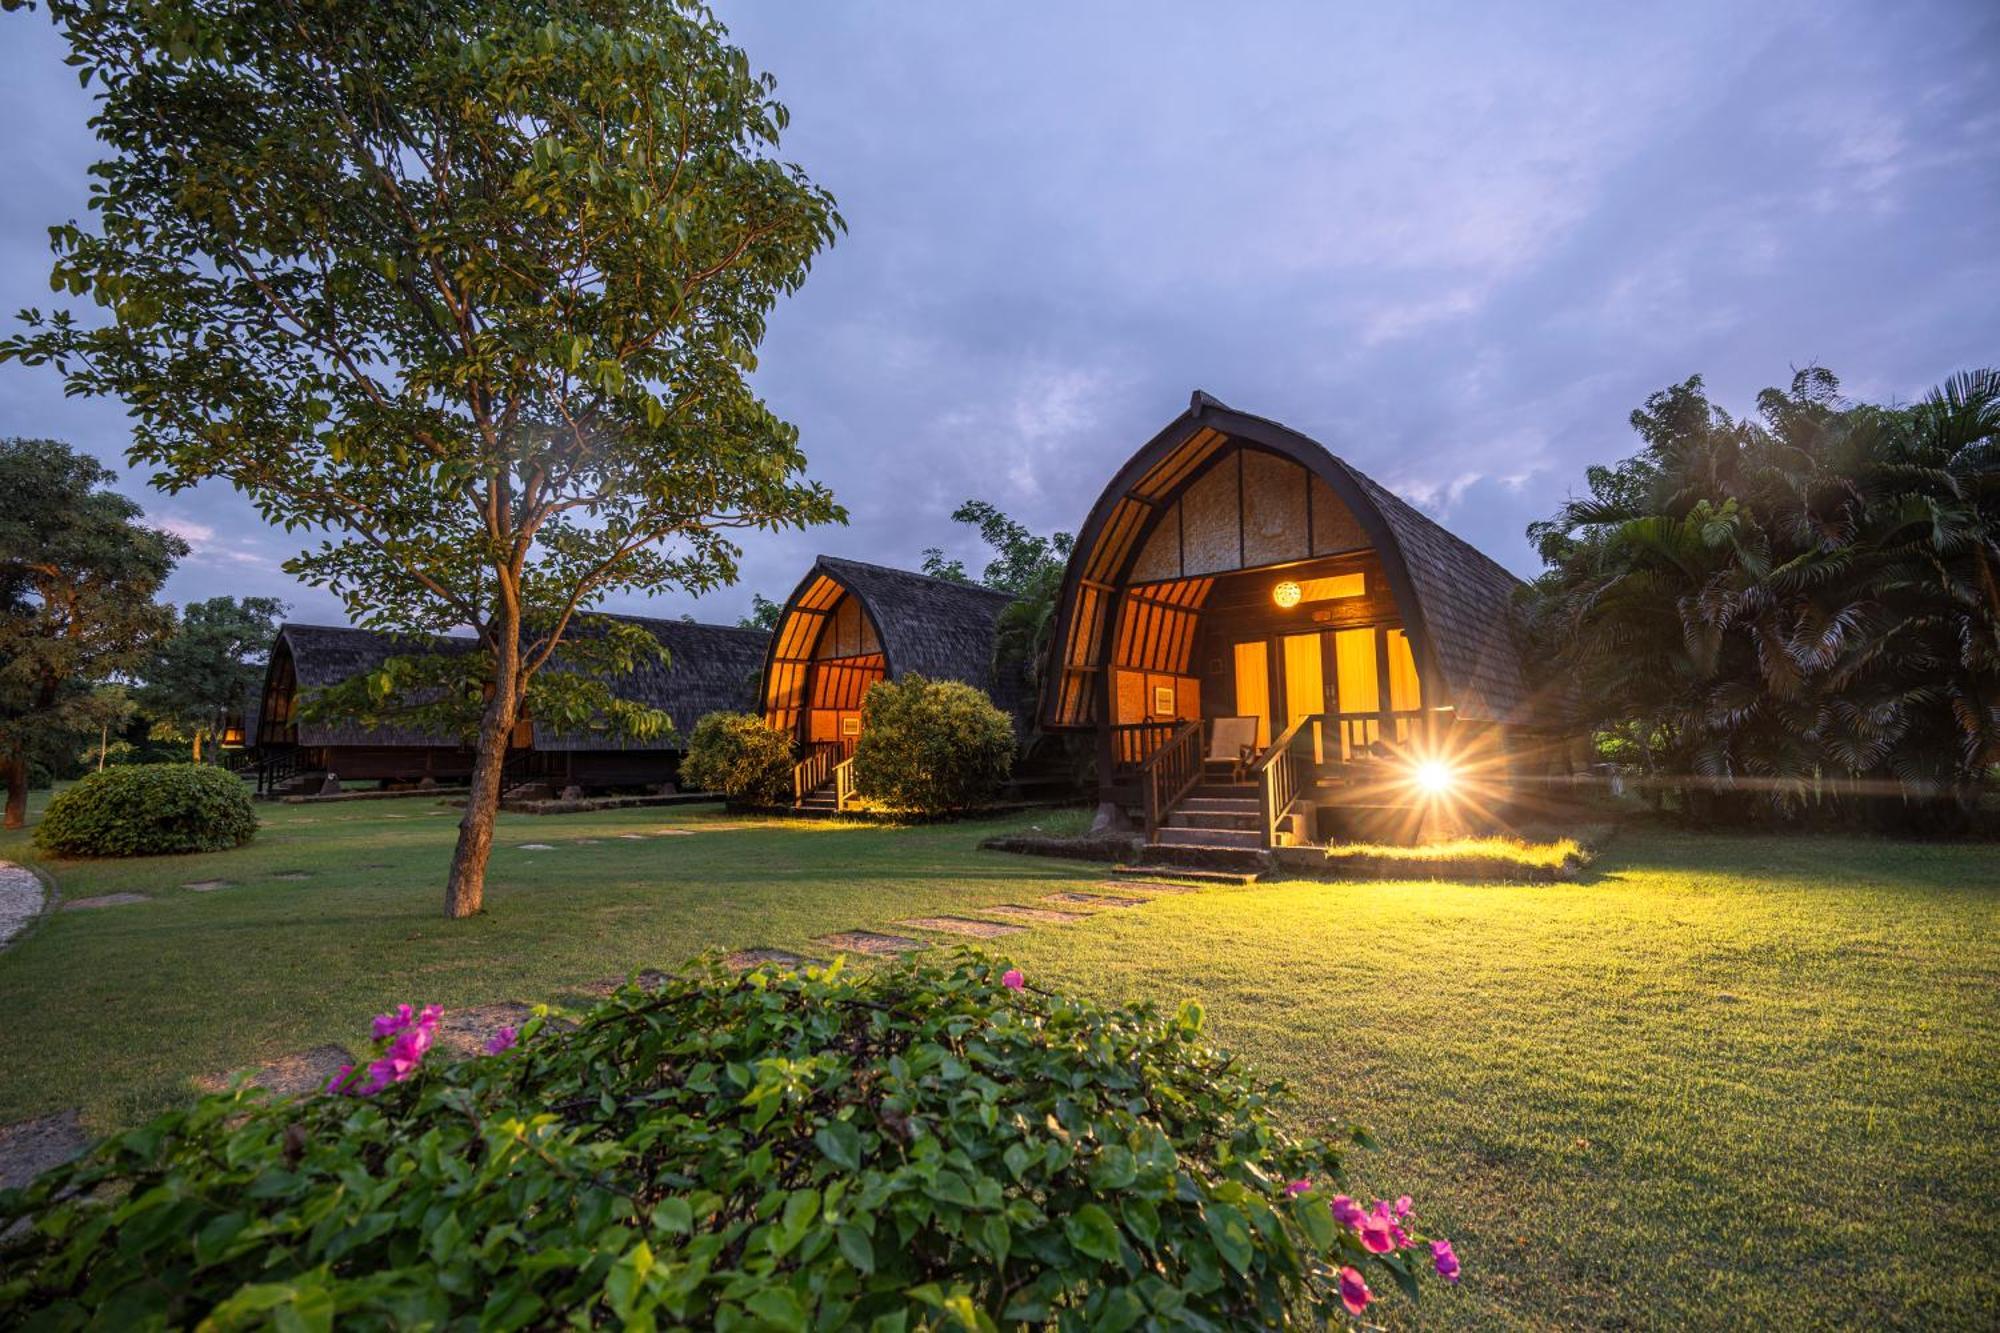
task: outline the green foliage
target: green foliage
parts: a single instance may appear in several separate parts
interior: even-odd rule
[[[738,627],[775,633],[783,614],[783,603],[771,600],[758,593],[753,593],[751,610],[749,614],[738,619]]]
[[[0,342],[0,358],[57,365],[71,395],[114,395],[130,407],[133,457],[171,491],[219,478],[246,492],[269,523],[326,537],[286,563],[296,577],[340,594],[357,624],[426,634],[467,627],[492,660],[473,799],[449,900],[454,915],[472,912],[506,743],[533,677],[552,661],[575,616],[622,587],[702,593],[736,578],[735,531],[815,524],[843,517],[824,487],[804,481],[797,430],[770,411],[748,382],[771,312],[843,227],[829,196],[777,154],[788,113],[707,8],[678,0],[447,0],[424,4],[119,5],[49,0],[73,67],[101,90],[91,124],[108,153],[92,170],[92,220],[53,227],[55,288],[99,309],[25,313],[27,331]],[[581,673],[564,687],[600,714],[613,708],[608,690]]]
[[[229,850],[252,840],[259,824],[245,785],[239,777],[216,768],[185,764],[123,765],[87,775],[53,797],[35,831],[35,844],[43,850],[63,855],[121,857]]]
[[[970,954],[952,966],[731,976],[718,966],[650,992],[628,985],[565,1033],[531,1021],[514,1051],[450,1066],[430,1065],[365,1102],[336,1096],[272,1105],[253,1093],[211,1098],[105,1142],[89,1157],[0,1200],[0,1222],[29,1215],[36,1228],[0,1261],[0,1320],[39,1313],[51,1329],[114,1322],[529,1326],[567,1322],[730,1329],[990,1329],[1023,1321],[1081,1328],[1287,1326],[1340,1311],[1333,1275],[1344,1264],[1417,1291],[1409,1252],[1373,1256],[1328,1210],[1343,1155],[1325,1140],[1290,1136],[1274,1121],[1286,1095],[1204,1041],[1200,1006],[1112,1009],[1005,988],[997,966]]]
[[[992,798],[1011,769],[1015,745],[1012,721],[978,688],[955,681],[931,681],[913,672],[897,682],[877,682],[864,697],[861,736],[854,755],[855,780],[860,794],[894,809],[931,815],[973,808]]]
[[[262,682],[264,662],[287,607],[278,598],[221,596],[185,605],[173,634],[162,642],[145,668],[138,703],[153,717],[155,737],[188,741],[199,763],[204,744],[218,737],[228,717],[241,717],[256,698]]]
[[[1567,676],[1578,725],[1609,733],[1609,752],[1634,758],[1658,781],[1683,787],[1683,803],[1695,813],[1797,813],[1812,806],[1829,815],[1871,805],[1900,819],[1961,818],[2000,739],[2000,372],[1961,374],[1917,404],[1893,409],[1843,401],[1833,375],[1817,368],[1797,373],[1789,391],[1764,390],[1756,420],[1736,420],[1707,401],[1699,376],[1655,395],[1631,418],[1645,448],[1616,466],[1589,470],[1589,493],[1529,530],[1550,569],[1535,587],[1530,616],[1540,645]]]
[[[996,628],[995,665],[997,673],[1020,672],[1032,697],[1038,690],[1067,561],[1075,543],[1072,533],[1058,532],[1042,538],[986,501],[969,499],[952,512],[953,521],[974,525],[994,554],[982,574],[983,585],[1012,594],[1015,600],[1003,613]],[[941,549],[929,548],[924,554],[923,572],[935,576],[970,583],[962,561],[946,559]]]
[[[8,785],[7,825],[19,828],[28,766],[36,761],[51,767],[68,762],[84,733],[96,733],[117,711],[92,687],[138,668],[172,625],[172,609],[154,602],[157,591],[188,548],[180,538],[139,525],[140,506],[103,488],[113,477],[103,466],[56,440],[0,440],[0,765]]]
[[[790,799],[794,759],[790,737],[766,724],[759,715],[744,713],[713,712],[699,719],[680,767],[681,786],[689,789],[720,792],[732,799],[764,804]]]

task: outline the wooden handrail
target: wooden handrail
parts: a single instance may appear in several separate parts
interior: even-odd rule
[[[1278,827],[1314,779],[1323,742],[1323,722],[1326,715],[1308,714],[1295,719],[1252,765],[1251,771],[1258,790],[1263,842],[1266,847],[1277,846]]]
[[[1174,804],[1199,781],[1202,771],[1202,723],[1197,720],[1180,725],[1168,740],[1146,758],[1140,769],[1140,784],[1144,807],[1145,832],[1149,840]]]
[[[817,790],[829,780],[841,750],[839,742],[816,742],[809,746],[805,756],[794,766],[793,774],[794,804],[801,803],[806,796]]]
[[[855,788],[853,772],[854,768],[854,758],[851,755],[833,767],[832,774],[835,785],[835,810],[844,810],[854,795]]]

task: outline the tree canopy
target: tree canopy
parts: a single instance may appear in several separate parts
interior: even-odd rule
[[[1534,590],[1533,628],[1565,675],[1577,720],[1704,808],[1783,811],[1871,802],[1911,814],[1962,805],[2000,749],[2000,372],[1959,374],[1912,406],[1880,406],[1846,401],[1832,372],[1812,367],[1760,395],[1755,418],[1737,419],[1710,402],[1698,376],[1653,395],[1631,418],[1644,447],[1617,465],[1589,469],[1588,492],[1529,530],[1549,568]]]
[[[153,716],[156,738],[185,740],[191,744],[194,762],[201,762],[204,745],[219,736],[228,718],[243,716],[260,687],[263,665],[287,606],[279,598],[252,596],[238,599],[227,595],[187,604],[181,611],[173,633],[160,644],[144,671],[144,681],[137,702]]]
[[[140,506],[104,488],[114,477],[101,465],[60,442],[43,439],[0,440],[0,763],[7,785],[5,827],[18,828],[24,823],[29,764],[69,757],[83,733],[95,732],[117,705],[92,687],[142,668],[154,647],[172,631],[172,609],[154,598],[187,547],[179,537],[140,525]]]
[[[675,0],[322,0],[289,4],[126,6],[51,0],[80,77],[100,90],[92,125],[109,154],[93,168],[92,222],[53,227],[55,285],[101,309],[101,321],[33,310],[0,355],[59,367],[71,393],[119,396],[133,412],[132,454],[169,491],[220,477],[246,492],[269,522],[319,539],[285,567],[340,594],[357,624],[420,633],[467,626],[481,641],[479,758],[446,900],[454,916],[478,910],[505,745],[538,676],[579,618],[615,588],[709,590],[736,577],[735,530],[827,522],[841,515],[824,487],[804,481],[797,432],[759,400],[747,381],[771,310],[842,227],[831,197],[775,154],[788,113],[706,7]],[[614,713],[609,687],[577,674],[566,685],[571,702]]]

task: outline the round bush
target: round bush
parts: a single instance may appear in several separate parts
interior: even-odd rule
[[[719,792],[732,799],[767,804],[789,799],[794,762],[791,740],[752,713],[713,712],[702,717],[696,725],[680,769],[682,786]]]
[[[89,774],[52,798],[34,834],[36,846],[62,855],[119,857],[226,850],[249,842],[257,830],[257,817],[242,779],[220,768],[187,764],[124,765]]]
[[[376,1021],[382,1058],[340,1081],[368,1091],[273,1103],[249,1088],[171,1113],[0,1200],[0,1227],[27,1216],[33,1229],[0,1257],[0,1324],[152,1326],[554,1327],[559,1324],[738,1329],[975,1329],[1051,1321],[1067,1328],[1271,1328],[1366,1308],[1370,1279],[1414,1293],[1420,1269],[1456,1276],[1450,1249],[1420,1248],[1406,1200],[1368,1210],[1340,1194],[1341,1150],[1277,1125],[1283,1093],[1203,1041],[1200,1010],[1103,1009],[1025,988],[1020,975],[969,952],[941,967],[729,974],[718,965],[650,991],[628,985],[564,1032],[532,1020],[497,1053],[453,1065],[426,1060],[442,1014],[409,1006]]]
[[[863,795],[895,809],[934,814],[970,809],[991,799],[1012,768],[1015,746],[1012,722],[980,689],[954,681],[931,681],[913,673],[899,681],[873,685],[864,699],[862,729],[854,760],[855,783]]]

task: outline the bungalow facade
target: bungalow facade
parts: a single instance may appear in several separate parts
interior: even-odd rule
[[[853,797],[852,759],[862,728],[862,702],[871,685],[915,673],[931,679],[961,681],[985,690],[998,706],[1021,720],[1029,705],[1021,674],[995,668],[998,621],[1013,599],[1007,594],[978,586],[822,554],[785,603],[770,642],[761,680],[761,710],[768,725],[792,737],[800,757],[793,776],[795,804],[840,809]]]
[[[335,774],[344,781],[456,784],[469,781],[475,752],[465,738],[407,728],[301,718],[301,696],[379,667],[392,656],[474,651],[475,641],[458,637],[416,638],[352,628],[289,624],[281,627],[268,660],[262,692],[250,720],[259,791],[308,785],[315,775]],[[655,786],[676,781],[683,748],[699,717],[711,711],[744,709],[752,699],[769,635],[753,630],[643,617],[607,617],[647,628],[667,651],[665,661],[648,662],[611,682],[617,696],[669,714],[675,734],[652,741],[632,741],[593,731],[564,732],[525,716],[510,741],[505,781],[508,786],[534,782],[594,789]],[[561,653],[549,669],[561,669]]]
[[[1157,851],[1260,852],[1274,846],[1360,837],[1405,839],[1437,830],[1447,814],[1492,815],[1519,783],[1559,757],[1514,634],[1516,577],[1305,435],[1196,393],[1185,411],[1131,457],[1103,490],[1079,532],[1060,595],[1038,711],[1042,728],[1094,735],[1101,809],[1136,821]]]

